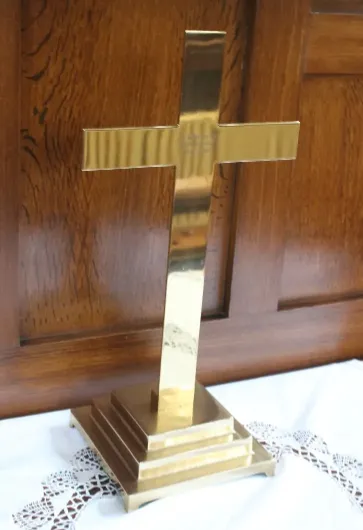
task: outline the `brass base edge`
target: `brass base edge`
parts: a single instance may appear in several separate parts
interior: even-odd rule
[[[162,498],[205,486],[219,484],[256,474],[265,474],[272,477],[275,473],[276,462],[270,454],[253,438],[253,454],[248,461],[244,459],[245,465],[238,465],[241,459],[235,460],[228,470],[228,463],[224,462],[213,466],[214,471],[210,472],[210,468],[189,470],[186,472],[168,476],[167,479],[138,481],[133,477],[120,459],[116,455],[113,446],[105,447],[108,443],[91,426],[90,415],[91,407],[87,406],[71,411],[71,426],[77,428],[88,444],[99,456],[105,471],[120,487],[126,511],[131,511],[151,502]],[[237,427],[244,429],[241,425],[235,422]]]

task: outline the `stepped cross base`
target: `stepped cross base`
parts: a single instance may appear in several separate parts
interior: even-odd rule
[[[77,408],[72,411],[71,424],[76,427],[101,458],[105,470],[120,486],[126,510],[130,511],[157,499],[202,486],[220,483],[258,473],[273,475],[276,463],[272,456],[254,439],[250,433],[231,416],[212,396],[205,388],[196,383],[193,416],[185,415],[158,411],[154,406],[151,396],[155,394],[157,387],[152,385],[138,385],[117,390],[107,397],[94,400],[91,406]]]

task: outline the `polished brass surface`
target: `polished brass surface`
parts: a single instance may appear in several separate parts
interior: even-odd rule
[[[155,423],[155,412],[150,411],[147,398],[150,394],[150,385],[134,387],[129,395],[126,387],[121,395],[95,400],[92,406],[82,407],[72,411],[71,424],[77,427],[89,443],[100,455],[106,471],[119,483],[127,510],[132,510],[150,501],[186,490],[208,484],[213,484],[255,473],[273,474],[275,469],[275,461],[229,413],[202,387],[196,388],[195,399],[195,410],[205,411],[197,417],[202,423],[185,428],[162,432]],[[133,410],[128,409],[128,414],[123,413],[118,400],[121,397],[123,405],[126,394],[133,405]],[[134,402],[135,388],[144,397]]]
[[[83,170],[87,171],[120,169],[141,167],[164,166],[172,166],[176,163],[178,147],[178,127],[155,127],[154,128],[96,129],[84,129],[84,151]]]
[[[187,32],[186,34],[180,119],[178,126],[120,129],[89,129],[84,131],[84,170],[108,170],[136,167],[175,166],[175,183],[167,271],[165,310],[159,382],[152,385],[140,385],[121,389],[87,407],[72,410],[72,422],[101,456],[106,469],[120,484],[125,500],[126,509],[130,510],[152,500],[190,488],[257,473],[274,474],[275,460],[195,379],[204,282],[204,273],[210,205],[215,164],[248,161],[292,159],[296,156],[299,122],[219,125],[218,121],[224,42],[224,32]]]
[[[225,163],[238,162],[242,161],[246,162],[261,161],[286,160],[296,158],[300,123],[296,122],[266,123],[260,123],[223,125],[219,126],[219,136],[216,155],[216,161]]]
[[[105,170],[157,166],[175,166],[175,186],[168,258],[166,291],[159,388],[154,397],[159,410],[158,420],[160,424],[167,424],[170,415],[179,417],[186,425],[193,421],[193,407],[198,347],[204,283],[204,274],[210,206],[215,163],[290,159],[295,158],[299,131],[299,122],[219,125],[219,98],[222,76],[225,32],[186,31],[180,117],[178,126],[119,129],[85,129],[83,170]],[[198,238],[194,237],[198,228]]]
[[[153,385],[137,385],[123,388],[112,393],[111,398],[111,403],[125,421],[133,422],[133,430],[143,447],[152,450],[165,448],[193,442],[214,436],[221,436],[233,433],[234,420],[232,415],[225,410],[210,394],[204,387],[196,383],[195,395],[192,418],[175,414],[170,408],[170,415],[162,414],[163,423],[150,405],[150,394],[154,390]]]
[[[191,132],[190,136],[183,133],[179,126],[169,127],[110,129],[84,129],[84,158],[83,171],[108,170],[147,167],[158,167],[177,166],[179,159],[179,149],[192,151],[189,145],[193,138],[195,143],[206,142],[201,136],[206,132]],[[282,122],[272,123],[251,123],[222,125],[218,124],[215,133],[215,152],[211,151],[215,158],[211,163],[221,163],[287,160],[296,158],[299,129],[299,122]],[[194,178],[203,178],[203,171],[196,172],[196,166],[208,167],[210,160],[201,156],[201,160],[190,161]],[[193,128],[197,129],[199,124],[191,120]],[[200,117],[207,121],[209,117],[208,113]],[[208,144],[206,144],[200,154],[205,154]],[[188,164],[183,170],[189,172]]]

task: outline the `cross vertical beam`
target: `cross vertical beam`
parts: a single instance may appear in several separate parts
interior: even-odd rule
[[[220,32],[186,32],[179,130],[178,160],[176,165],[174,197],[167,270],[167,279],[158,402],[159,411],[192,418],[200,326],[203,296],[205,263],[214,167],[216,156],[220,90],[222,78],[222,68],[225,34]]]

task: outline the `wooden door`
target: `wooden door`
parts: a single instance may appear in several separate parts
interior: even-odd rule
[[[22,0],[3,0],[0,5],[0,57],[7,74],[0,82],[1,131],[0,136],[0,414],[4,416],[76,405],[128,381],[153,377],[158,370],[173,172],[169,168],[81,173],[82,128],[171,125],[178,121],[184,29],[225,30],[227,35],[221,106],[221,122],[302,120],[298,161],[224,166],[216,172],[208,250],[199,372],[200,381],[211,383],[277,371],[360,355],[362,270],[360,206],[360,156],[362,97],[360,46],[363,33],[363,12],[360,2],[292,0],[250,2],[246,0],[146,0],[136,3],[129,0]]]

